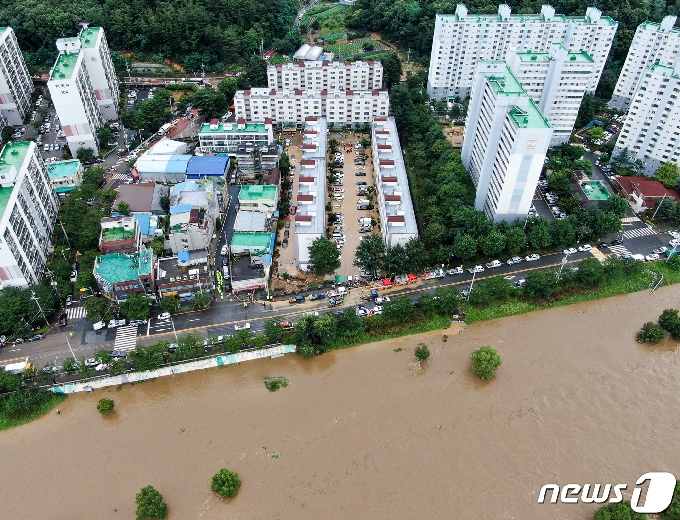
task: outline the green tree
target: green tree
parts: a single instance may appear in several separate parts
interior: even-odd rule
[[[95,155],[94,150],[90,147],[85,148],[79,148],[76,153],[76,158],[81,161],[85,162],[89,162],[95,159]]]
[[[506,236],[506,247],[510,255],[514,256],[522,253],[526,251],[526,242],[527,238],[525,233],[522,228],[513,227],[507,231]]]
[[[163,253],[165,246],[165,240],[163,236],[155,236],[152,240],[148,246],[153,250],[154,254],[159,255]]]
[[[404,250],[406,257],[406,266],[411,273],[421,273],[428,267],[429,261],[424,245],[420,239],[416,238],[412,238],[404,245]]]
[[[356,311],[352,308],[347,308],[336,314],[337,330],[338,335],[345,337],[353,337],[362,334],[365,330],[366,321],[357,316]]]
[[[395,275],[401,275],[409,273],[406,263],[406,255],[403,247],[400,243],[392,247],[386,249],[385,258],[383,266],[383,270],[388,274]]]
[[[524,287],[524,294],[530,297],[541,297],[545,299],[549,299],[555,290],[557,280],[555,271],[530,271],[526,277],[526,283]]]
[[[209,291],[202,291],[194,293],[194,308],[200,309],[206,307],[210,301],[211,295]]]
[[[596,511],[594,516],[595,520],[646,520],[646,515],[634,512],[631,507],[630,500],[618,503],[611,503],[602,507]]]
[[[430,352],[428,346],[424,343],[419,343],[415,350],[415,356],[418,361],[427,361],[427,360],[430,356]]]
[[[223,95],[227,102],[227,105],[230,106],[233,102],[234,96],[237,90],[238,91],[236,78],[232,77],[223,79],[219,82],[217,86],[217,90]]]
[[[671,502],[671,503],[664,511],[660,513],[661,520],[678,520],[680,517],[680,482],[676,482],[676,484]]]
[[[127,216],[131,215],[130,208],[130,204],[124,201],[120,201],[117,206],[116,211],[121,214]]]
[[[115,141],[115,138],[109,126],[101,126],[97,131],[97,138],[100,146],[104,148],[108,148],[111,142]]]
[[[132,293],[127,299],[127,300],[120,305],[122,313],[129,319],[139,319],[141,320],[148,319],[150,315],[150,310],[149,299],[142,293]]]
[[[656,177],[665,187],[672,188],[676,187],[680,178],[680,170],[677,164],[673,162],[666,162],[659,167],[656,171],[655,174]]]
[[[174,297],[170,296],[171,297],[165,297],[161,298],[159,305],[164,312],[168,312],[172,313],[179,309],[180,301]]]
[[[10,141],[11,137],[14,132],[14,128],[13,127],[8,125],[3,128],[0,137],[2,143],[6,143]]]
[[[628,203],[624,198],[619,195],[616,195],[607,200],[605,207],[605,211],[611,213],[615,215],[619,218],[625,217],[627,211],[630,207]]]
[[[0,370],[0,391],[5,392],[14,392],[20,389],[22,385],[22,378],[21,374],[12,374],[4,370]]]
[[[115,404],[113,400],[107,398],[103,398],[99,400],[97,406],[97,410],[102,414],[107,414],[113,411]]]
[[[334,340],[337,333],[336,329],[337,323],[333,315],[326,314],[318,318],[312,315],[306,315],[301,317],[296,324],[295,334],[298,347],[297,351],[304,357],[308,357],[323,354]]]
[[[107,298],[91,297],[84,301],[83,307],[85,308],[87,315],[87,319],[93,323],[101,321],[110,321],[113,317],[113,311],[112,304]]]
[[[621,226],[620,218],[616,215],[605,210],[604,212],[599,212],[593,228],[594,233],[599,236],[605,236],[620,230]]]
[[[325,237],[319,237],[313,241],[309,247],[310,263],[311,270],[318,275],[322,275],[331,274],[340,267],[339,252],[335,244]]]
[[[193,107],[198,109],[200,115],[207,119],[216,118],[220,117],[225,114],[229,106],[226,97],[220,91],[209,86],[199,90],[191,96],[191,103]]]
[[[250,57],[247,64],[246,69],[247,76],[250,83],[251,87],[267,87],[267,69],[268,63],[263,59],[255,55]]]
[[[459,290],[455,287],[440,287],[435,288],[435,295],[438,305],[438,312],[445,316],[451,316],[457,311],[462,302],[462,298]]]
[[[224,497],[229,498],[236,495],[241,484],[240,480],[237,473],[224,469],[220,469],[212,478],[211,489]]]
[[[549,228],[552,245],[558,249],[562,249],[566,247],[575,245],[577,240],[576,231],[570,219],[565,219],[559,220],[559,219],[551,222]]]
[[[595,119],[595,108],[594,97],[592,93],[586,93],[583,98],[579,111],[575,125],[578,129],[582,128]]]
[[[453,252],[456,257],[463,260],[466,260],[473,257],[476,253],[477,249],[477,244],[474,238],[469,235],[464,234],[460,234],[455,237],[453,245]]]
[[[483,346],[476,350],[473,350],[470,356],[470,360],[472,361],[472,369],[473,373],[483,380],[493,379],[495,371],[501,366],[502,361],[496,350],[490,346]]]
[[[159,341],[158,343],[147,347],[145,347],[138,345],[135,349],[129,352],[128,355],[131,361],[133,368],[136,372],[149,371],[157,369],[163,362],[163,348]]]
[[[263,331],[269,340],[276,342],[280,342],[287,336],[287,332],[281,325],[282,321],[282,317],[278,316],[265,321]]]
[[[598,140],[604,137],[605,133],[604,129],[602,127],[598,126],[594,126],[587,131],[588,136],[593,140]]]
[[[543,222],[539,222],[539,224],[533,227],[529,235],[529,239],[533,248],[540,250],[544,250],[549,248],[552,243],[552,237],[551,237],[548,225]]]
[[[604,273],[604,268],[601,262],[594,258],[587,258],[579,263],[578,271],[576,277],[577,281],[582,284],[588,286],[596,286],[601,285],[604,281],[605,276]]]
[[[665,309],[660,316],[658,320],[658,324],[666,331],[670,333],[674,339],[680,339],[680,318],[678,315],[678,309]]]
[[[655,323],[651,322],[646,322],[638,332],[637,335],[637,339],[638,343],[650,342],[656,344],[665,338],[666,332],[662,327]]]
[[[388,90],[400,82],[402,73],[402,64],[396,52],[391,52],[380,59],[383,65],[383,87]]]
[[[356,251],[355,256],[354,265],[369,273],[376,274],[380,269],[383,263],[385,254],[385,246],[381,236],[376,234],[370,234],[362,238]]]
[[[204,339],[200,334],[193,332],[183,336],[178,339],[178,346],[175,352],[171,356],[172,361],[181,361],[193,359],[203,356],[205,354],[204,345]]]
[[[405,296],[397,297],[386,303],[383,307],[383,318],[389,321],[400,321],[408,319],[414,312],[413,304],[410,299]]]
[[[490,257],[494,257],[500,254],[506,248],[506,239],[505,235],[497,231],[493,231],[488,235],[479,240],[480,247],[485,256]]]
[[[137,520],[156,519],[165,519],[167,516],[167,503],[164,501],[162,496],[156,489],[149,485],[141,489],[141,490],[136,496],[136,501],[137,507],[136,514]]]

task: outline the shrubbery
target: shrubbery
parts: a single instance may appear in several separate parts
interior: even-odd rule
[[[652,322],[646,322],[642,327],[637,334],[637,339],[638,343],[643,343],[648,342],[656,344],[663,340],[666,335],[666,331],[660,326]]]
[[[429,349],[427,345],[423,343],[421,343],[416,347],[415,352],[415,356],[418,361],[425,361],[430,357],[430,353]]]
[[[483,380],[493,379],[495,371],[501,366],[502,361],[496,350],[490,346],[483,346],[471,353],[470,358],[472,362],[472,372]]]
[[[106,398],[101,398],[97,406],[97,410],[102,414],[106,414],[112,412],[115,404],[113,400]]]
[[[137,507],[136,514],[137,520],[156,519],[163,519],[167,517],[167,503],[165,503],[161,494],[156,489],[151,486],[145,486],[136,496],[136,501]]]
[[[241,484],[240,480],[237,473],[224,469],[220,469],[212,478],[211,489],[224,497],[229,498],[236,495]]]

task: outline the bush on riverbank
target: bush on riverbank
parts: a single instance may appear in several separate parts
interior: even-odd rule
[[[473,373],[483,380],[489,380],[493,378],[496,370],[502,365],[502,361],[496,350],[490,346],[483,346],[477,350],[473,350],[470,356],[470,360],[472,361],[472,369]]]
[[[418,361],[427,361],[427,360],[430,356],[430,352],[428,347],[425,343],[421,343],[416,347],[415,352],[415,356]]]
[[[109,413],[113,411],[115,404],[113,400],[106,398],[101,398],[97,406],[97,410],[103,415]]]
[[[137,520],[158,519],[163,519],[167,517],[167,503],[163,501],[163,497],[156,489],[149,485],[141,489],[140,492],[136,496],[136,501],[137,507],[136,514]]]
[[[0,430],[12,428],[27,423],[40,417],[47,413],[54,407],[66,399],[67,396],[63,394],[57,394],[42,390],[33,389],[29,390],[18,391],[0,398]]]
[[[637,339],[638,343],[643,343],[647,342],[657,344],[666,337],[666,331],[661,327],[659,325],[652,322],[646,322],[638,332],[637,335]]]
[[[278,390],[279,388],[284,387],[284,388],[288,386],[288,380],[284,377],[267,377],[264,382],[266,387],[269,391],[274,392]]]
[[[216,473],[212,478],[211,489],[224,497],[230,498],[236,495],[241,484],[238,474],[223,468]]]

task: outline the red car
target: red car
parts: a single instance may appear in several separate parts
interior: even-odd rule
[[[291,215],[295,215],[297,210],[297,206],[292,206],[290,209],[290,213]]]

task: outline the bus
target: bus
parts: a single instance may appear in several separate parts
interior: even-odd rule
[[[196,78],[183,79],[183,83],[189,83],[197,85],[199,85],[199,86],[204,84],[203,78],[198,77]]]

